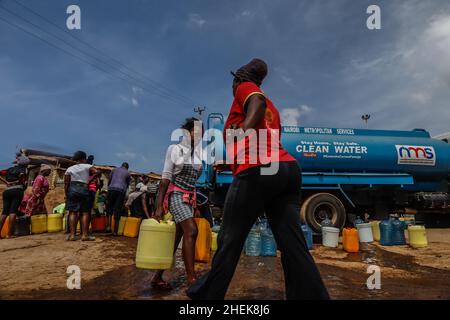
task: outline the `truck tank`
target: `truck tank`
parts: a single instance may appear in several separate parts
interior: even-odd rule
[[[446,180],[450,172],[450,145],[443,141],[431,138],[427,131],[420,129],[409,131],[328,128],[318,127],[291,127],[283,127],[282,136],[282,143],[285,149],[299,161],[304,171],[316,171],[390,173],[408,173],[418,180],[429,181]]]

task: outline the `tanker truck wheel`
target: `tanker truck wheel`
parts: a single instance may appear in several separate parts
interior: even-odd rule
[[[331,220],[332,226],[341,229],[343,228],[346,220],[346,213],[345,208],[341,201],[334,195],[327,193],[320,193],[310,196],[302,205],[300,215],[302,221],[307,223],[315,233],[321,233],[321,222],[327,217]]]

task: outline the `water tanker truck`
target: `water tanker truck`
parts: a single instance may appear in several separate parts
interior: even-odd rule
[[[309,224],[315,232],[320,232],[320,224],[327,216],[335,227],[342,228],[350,217],[367,213],[377,219],[387,218],[390,213],[407,213],[411,214],[450,213],[449,179],[450,175],[450,145],[445,141],[431,138],[430,134],[422,129],[407,131],[306,127],[287,126],[282,128],[281,136],[283,146],[299,163],[302,169],[302,200],[300,214],[303,221]],[[220,215],[226,192],[233,179],[230,171],[215,171],[212,165],[206,164],[199,180],[198,187],[209,192],[214,215]],[[209,114],[205,128],[223,131],[224,119],[222,114]],[[206,146],[218,152],[224,152],[223,140],[209,137]]]

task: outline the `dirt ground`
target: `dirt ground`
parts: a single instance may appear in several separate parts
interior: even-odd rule
[[[137,269],[134,264],[137,239],[97,235],[96,242],[65,242],[63,233],[52,234],[48,233],[0,241],[0,299],[187,299],[184,293],[186,288],[183,262],[178,251],[174,269],[167,272],[166,277],[175,289],[169,291],[156,291],[149,286],[153,271]],[[359,253],[350,255],[340,248],[332,249],[316,245],[312,252],[332,299],[450,299],[450,229],[429,229],[428,236],[430,244],[428,248],[420,249],[413,249],[406,246],[390,247],[382,247],[377,244],[370,244]],[[247,257],[243,255],[240,261],[226,299],[284,299],[284,281],[280,258],[262,257]],[[370,290],[366,288],[367,272],[367,265],[378,265],[381,269],[381,290]],[[69,290],[66,286],[67,276],[66,271],[69,265],[78,265],[81,269],[81,290]],[[197,264],[196,268],[200,275],[209,268],[209,264]]]

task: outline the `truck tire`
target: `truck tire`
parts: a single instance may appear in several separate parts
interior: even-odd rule
[[[346,211],[344,206],[340,200],[334,195],[327,193],[318,193],[310,196],[302,205],[300,213],[300,216],[303,222],[308,224],[314,232],[321,233],[321,223],[327,215],[332,222],[332,226],[341,229],[343,228],[346,220]]]

